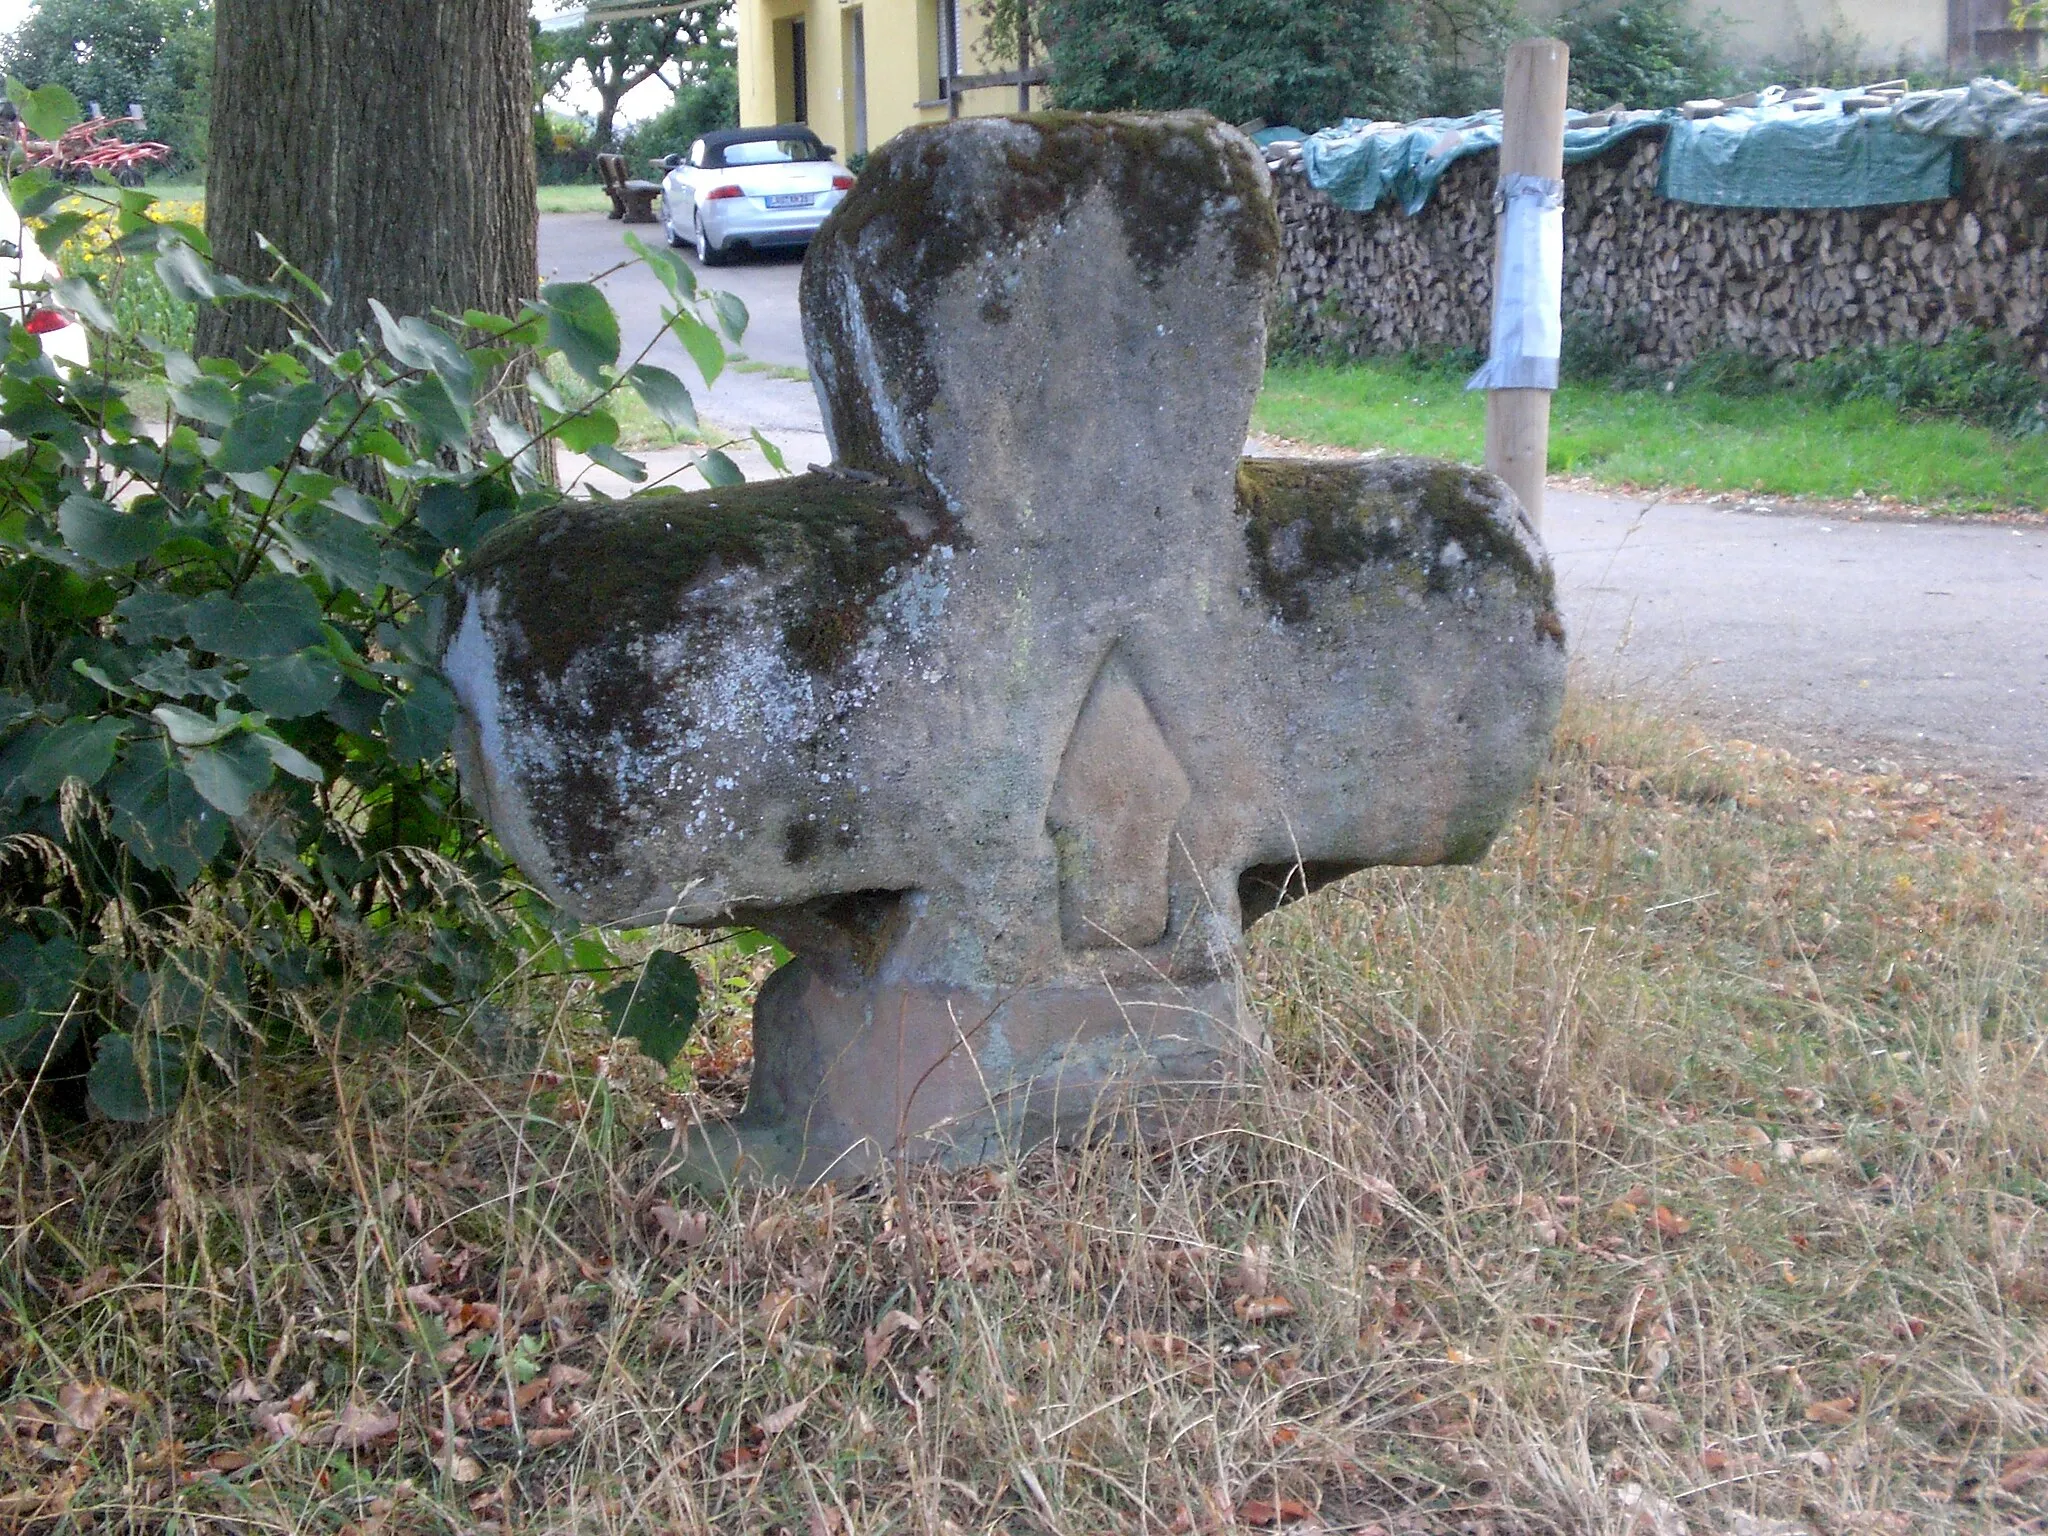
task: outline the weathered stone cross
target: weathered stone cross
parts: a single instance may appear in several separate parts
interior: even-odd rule
[[[1259,1036],[1239,996],[1242,928],[1282,900],[1366,865],[1474,859],[1527,791],[1559,709],[1565,658],[1547,561],[1506,487],[1472,469],[1418,460],[1239,462],[1261,370],[1278,232],[1263,166],[1249,142],[1207,118],[1051,115],[914,128],[881,149],[811,248],[801,282],[809,357],[838,461],[832,468],[740,488],[564,506],[499,535],[463,572],[446,663],[462,703],[468,781],[521,866],[571,909],[605,923],[757,924],[796,953],[760,990],[750,1099],[736,1125],[712,1133],[718,1157],[772,1175],[857,1170],[892,1155],[974,1159],[1086,1124],[1110,1086],[1162,1094],[1213,1078]]]

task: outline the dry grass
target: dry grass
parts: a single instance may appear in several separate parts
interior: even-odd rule
[[[1539,796],[1480,869],[1364,876],[1267,922],[1251,949],[1249,984],[1274,1023],[1275,1062],[1220,1129],[858,1189],[694,1202],[659,1181],[666,1122],[724,1098],[745,1061],[739,1013],[756,962],[716,951],[722,1003],[685,1092],[554,1011],[542,1071],[498,1074],[416,1041],[402,1053],[280,1051],[152,1136],[16,1123],[2,1171],[0,1523],[54,1530],[770,1532],[1159,1532],[1290,1524],[1301,1530],[1815,1533],[2041,1528],[2047,1471],[2048,1375],[2048,841],[1937,786],[1849,779],[1739,745],[1714,745],[1581,698]]]

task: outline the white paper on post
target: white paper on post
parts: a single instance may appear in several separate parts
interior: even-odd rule
[[[1502,177],[1497,199],[1502,212],[1497,280],[1489,360],[1467,384],[1471,390],[1528,388],[1554,390],[1558,387],[1561,349],[1561,300],[1564,235],[1562,180],[1519,174]]]

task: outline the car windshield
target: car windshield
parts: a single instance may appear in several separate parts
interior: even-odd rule
[[[822,143],[814,139],[802,138],[749,141],[726,144],[722,151],[723,164],[728,167],[824,161],[829,158]]]

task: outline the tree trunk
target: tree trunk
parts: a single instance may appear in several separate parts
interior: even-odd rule
[[[275,265],[256,243],[260,233],[325,289],[331,302],[317,318],[327,338],[342,344],[373,322],[367,302],[376,297],[397,315],[478,309],[506,314],[536,294],[539,284],[528,0],[219,0],[216,10],[215,112],[207,188],[207,229],[220,265],[239,276],[266,280]],[[285,345],[286,324],[270,305],[234,304],[202,311],[197,347],[206,355],[240,355]]]

